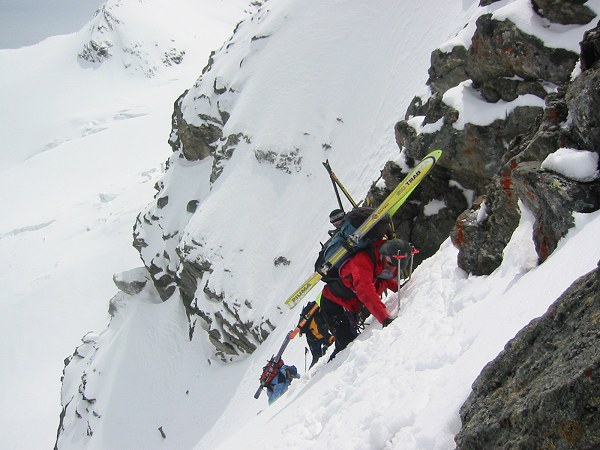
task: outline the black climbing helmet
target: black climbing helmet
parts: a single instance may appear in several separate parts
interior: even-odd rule
[[[407,242],[403,240],[399,239],[392,239],[384,242],[379,248],[379,252],[381,255],[391,257],[400,260],[400,269],[404,269],[409,263],[412,256],[412,246]]]
[[[337,222],[343,219],[345,215],[344,211],[341,209],[335,209],[329,214],[329,219],[331,223]]]

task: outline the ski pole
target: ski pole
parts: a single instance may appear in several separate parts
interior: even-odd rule
[[[404,256],[405,255],[400,255],[399,251],[396,256],[397,264],[397,277],[398,291],[400,290],[402,277],[401,270],[401,260]],[[398,292],[398,313],[400,309],[400,296]]]
[[[304,364],[305,372],[304,370],[305,374],[307,370],[307,360],[308,348],[305,347],[304,357],[304,361],[305,365]]]

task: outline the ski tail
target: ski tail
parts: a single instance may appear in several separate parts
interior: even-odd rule
[[[299,303],[318,283],[322,277],[321,273],[315,272],[291,295],[285,302],[291,309]]]

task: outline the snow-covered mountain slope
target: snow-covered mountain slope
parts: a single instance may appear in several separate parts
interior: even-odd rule
[[[158,344],[138,339],[135,350],[125,347],[125,352],[146,357],[109,359],[124,350],[118,335],[137,332],[138,307],[158,310],[156,294],[148,291],[134,298],[123,298],[113,326],[81,348],[83,359],[76,357],[68,367],[63,397],[65,430],[58,442],[62,446],[101,448],[116,439],[153,448],[165,441],[178,448],[198,437],[200,448],[264,447],[276,435],[286,435],[280,446],[375,448],[407,441],[407,448],[449,448],[458,426],[457,410],[477,372],[519,328],[541,312],[577,276],[593,267],[589,261],[557,283],[557,289],[534,306],[521,301],[532,292],[514,294],[525,309],[506,319],[511,326],[496,321],[495,335],[485,336],[468,305],[487,298],[492,305],[507,295],[509,284],[532,268],[531,219],[528,214],[502,269],[497,274],[500,293],[484,278],[467,279],[456,267],[456,252],[447,243],[441,254],[422,266],[402,298],[416,310],[404,327],[414,332],[403,334],[404,312],[392,331],[380,332],[376,324],[341,358],[302,379],[296,386],[313,387],[304,396],[293,396],[264,413],[230,441],[222,440],[265,406],[251,398],[261,366],[296,320],[298,314],[284,310],[281,302],[311,268],[319,241],[325,234],[327,213],[336,205],[319,162],[328,157],[355,197],[361,197],[385,160],[398,157],[392,129],[415,93],[423,92],[430,51],[460,33],[465,23],[483,12],[529,7],[521,2],[499,2],[483,10],[472,4],[444,6],[444,17],[430,14],[433,6],[441,10],[442,4],[397,7],[387,2],[377,11],[362,2],[346,2],[340,15],[338,5],[289,1],[265,5],[258,13],[238,27],[235,35],[214,56],[209,69],[183,98],[181,108],[186,121],[199,127],[207,120],[222,127],[222,136],[243,135],[232,156],[220,161],[222,171],[211,186],[209,176],[215,173],[213,155],[203,159],[183,158],[181,147],[173,154],[158,197],[164,200],[144,213],[142,256],[161,270],[179,273],[178,256],[191,251],[195,260],[210,262],[211,269],[197,286],[198,299],[216,316],[233,310],[244,322],[265,317],[280,326],[253,357],[222,368],[215,360],[190,368],[187,354],[209,344],[198,320],[190,343],[182,344],[189,331],[166,324],[158,313],[154,317],[154,333],[172,337],[172,344],[186,359],[150,369],[139,361],[150,359]],[[403,374],[409,388],[390,387],[389,414],[376,411],[382,400],[364,401],[371,393],[386,396],[384,375],[380,383],[366,383],[361,373],[377,378],[380,373]],[[161,383],[177,390],[174,396],[185,396],[178,402],[142,395]],[[295,345],[285,356],[287,362],[302,366],[302,346]],[[442,394],[448,371],[462,374],[451,380],[450,397]],[[346,425],[359,430],[363,419],[371,425],[353,440]],[[123,425],[121,404],[134,405],[128,423]],[[402,419],[390,418],[397,402],[406,405]],[[401,358],[386,351],[397,346],[400,356],[403,348],[418,348]],[[498,311],[482,312],[481,321],[495,321]],[[281,255],[291,262],[282,268],[272,262]],[[202,374],[202,382],[195,385],[190,370]],[[177,291],[163,305],[178,305]],[[359,410],[344,412],[344,406],[356,402]],[[186,208],[191,200],[199,204],[193,212]],[[274,158],[257,158],[259,149]],[[112,401],[112,392],[119,392],[119,403]],[[380,417],[374,428],[367,418]],[[441,408],[432,421],[429,411]],[[183,424],[194,431],[182,434]],[[206,398],[205,388],[217,397]],[[474,345],[481,333],[482,347]],[[178,324],[185,323],[181,308]],[[381,355],[375,364],[370,356]],[[222,372],[230,375],[223,384]]]
[[[192,84],[213,50],[218,48],[244,16],[247,2],[234,0],[226,2],[171,1],[171,14],[181,18],[181,25],[173,24],[178,37],[177,46],[187,53],[180,65],[162,68],[151,80],[141,73],[124,68],[121,60],[114,58],[93,67],[83,67],[77,56],[91,37],[89,29],[96,19],[78,33],[50,38],[35,46],[14,50],[0,50],[0,102],[2,106],[0,168],[0,188],[3,193],[0,220],[0,283],[2,290],[0,297],[0,380],[2,447],[14,449],[50,448],[55,440],[60,410],[60,391],[63,362],[87,331],[102,331],[108,323],[108,302],[116,291],[111,275],[140,265],[139,257],[131,245],[131,230],[137,214],[153,196],[153,187],[171,150],[166,142],[169,136],[173,101]],[[129,7],[137,23],[151,24],[160,21],[163,7],[156,11],[155,3],[131,1]],[[131,23],[130,35],[136,35],[150,49],[154,39],[165,39],[171,35],[154,34],[159,30],[139,29]],[[124,3],[108,1],[104,8],[113,9]]]
[[[133,2],[125,0],[112,0],[101,6],[93,19],[87,26],[87,40],[77,56],[81,65],[94,67],[108,60],[117,60],[124,68],[152,77],[165,68],[181,64],[184,60],[203,61],[206,56],[206,44],[222,41],[222,35],[219,29],[230,30],[232,17],[237,17],[247,3],[238,0],[228,1],[200,0],[202,1],[177,0],[166,2],[159,0],[146,0],[142,2]]]
[[[82,67],[77,58],[90,34],[55,38],[20,52],[0,52],[0,76],[13,88],[0,90],[2,104],[19,105],[14,118],[2,124],[2,139],[14,152],[2,152],[2,189],[12,195],[4,206],[0,243],[4,264],[0,275],[6,298],[2,300],[0,352],[6,362],[0,370],[3,404],[0,421],[9,448],[44,448],[52,444],[59,416],[58,381],[63,359],[89,329],[66,370],[61,402],[65,408],[58,448],[179,448],[453,448],[452,436],[459,430],[458,410],[478,372],[526,322],[537,316],[578,276],[594,267],[600,254],[597,244],[598,214],[577,216],[578,226],[544,265],[534,268],[530,216],[526,210],[501,268],[489,277],[468,277],[456,267],[456,251],[447,241],[440,253],[421,265],[402,295],[398,319],[385,331],[374,323],[332,364],[321,363],[305,374],[303,340],[294,340],[285,355],[286,363],[296,364],[303,376],[272,408],[252,398],[262,366],[297,320],[297,310],[289,311],[280,304],[310,270],[320,241],[326,237],[328,212],[337,205],[320,161],[327,157],[355,197],[360,199],[387,159],[399,159],[392,128],[416,93],[425,96],[430,52],[455,36],[478,13],[508,8],[515,15],[530,2],[504,0],[479,10],[476,1],[450,2],[435,0],[410,5],[391,2],[281,0],[271,2],[239,28],[242,41],[224,41],[242,13],[241,8],[220,29],[223,37],[207,46],[200,63],[157,70],[151,79],[146,69],[123,71],[123,66],[147,60],[155,68],[170,40],[152,36],[153,27],[141,27],[147,43],[157,42],[161,51],[118,52],[99,66]],[[149,283],[135,297],[119,293],[111,300],[117,311],[105,330],[107,301],[114,295],[111,273],[141,265],[130,245],[135,215],[151,198],[153,182],[161,181],[170,197],[163,215],[165,228],[147,240],[161,256],[179,246],[159,242],[174,230],[207,242],[215,267],[209,288],[226,290],[233,298],[256,300],[255,310],[243,312],[245,318],[269,316],[279,326],[253,356],[225,365],[213,357],[214,349],[200,320],[190,339],[188,319],[178,294],[163,302]],[[189,87],[189,113],[207,88],[239,87],[230,97],[229,133],[245,132],[257,146],[241,146],[227,162],[221,175],[211,187],[212,161],[190,162],[174,156],[166,176],[159,180],[159,165],[169,154],[167,143],[173,101]],[[256,159],[256,148],[283,154],[301,148],[301,170],[288,173]],[[160,2],[110,2],[116,10],[136,6],[149,15],[165,12]],[[225,43],[211,68],[209,84],[193,84],[211,51]],[[202,202],[192,220],[184,211],[192,192]],[[128,27],[114,26],[129,44],[139,32]],[[290,266],[273,266],[273,255],[288,257]],[[24,75],[4,67],[29,67]],[[394,295],[387,300],[395,312],[397,299]],[[549,289],[540,295],[541,282]]]

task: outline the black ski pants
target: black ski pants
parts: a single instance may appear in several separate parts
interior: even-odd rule
[[[351,342],[358,336],[357,318],[355,314],[322,295],[320,305],[321,313],[329,329],[335,338],[335,348],[328,361],[330,361]]]
[[[306,337],[308,345],[312,355],[312,359],[311,363],[309,367],[310,368],[325,354],[328,348],[328,344],[326,340],[322,339],[319,339],[307,333]]]

